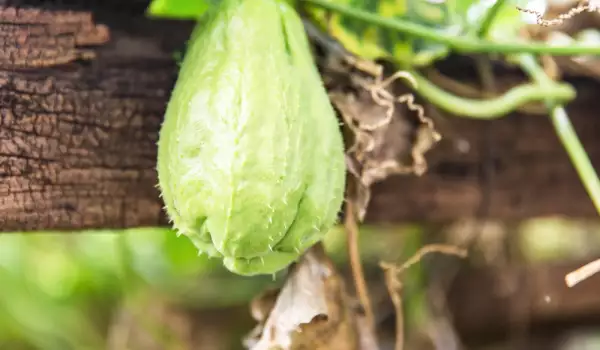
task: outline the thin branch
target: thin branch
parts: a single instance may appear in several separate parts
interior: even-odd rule
[[[380,266],[384,271],[385,281],[387,289],[395,309],[396,319],[396,331],[395,350],[402,350],[404,342],[404,328],[402,294],[402,284],[399,275],[412,266],[421,261],[424,256],[431,253],[439,253],[457,256],[463,258],[467,256],[467,251],[458,247],[454,246],[439,244],[430,244],[421,248],[408,260],[400,266],[387,262],[380,262]]]
[[[395,336],[396,334],[394,350],[402,350],[404,343],[404,324],[402,294],[402,284],[398,278],[398,273],[396,265],[385,263],[381,263],[381,267],[384,271],[384,277],[387,290],[394,307],[396,319]]]
[[[365,312],[365,318],[368,325],[372,328],[374,327],[374,315],[361,261],[358,240],[359,230],[355,215],[355,210],[354,205],[351,201],[347,201],[346,203],[344,224],[347,234],[347,246],[350,264],[357,295],[362,306]]]
[[[397,273],[402,273],[409,268],[416,264],[422,260],[424,256],[433,253],[439,253],[447,255],[453,255],[464,259],[467,255],[467,250],[454,246],[442,244],[430,244],[421,248],[408,260],[400,266]]]
[[[527,13],[535,15],[537,24],[541,26],[548,27],[562,24],[566,20],[570,19],[579,14],[585,12],[593,12],[597,11],[597,7],[586,4],[584,5],[580,5],[576,7],[570,9],[568,12],[561,14],[557,17],[549,20],[543,19],[543,14],[536,10],[517,7],[518,10],[524,13]]]
[[[551,119],[556,132],[567,152],[588,193],[598,213],[600,213],[600,181],[596,172],[586,152],[573,127],[563,106],[556,102],[548,98],[546,103],[550,112]],[[522,67],[539,85],[546,85],[551,83],[551,79],[546,75],[533,56],[525,54],[517,56]]]
[[[600,259],[591,262],[570,273],[565,276],[565,281],[566,285],[570,288],[599,272],[600,272]]]

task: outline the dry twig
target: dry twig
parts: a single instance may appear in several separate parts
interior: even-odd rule
[[[439,253],[457,256],[463,258],[467,256],[467,251],[461,248],[454,246],[439,244],[431,244],[425,246],[420,249],[409,259],[400,266],[387,262],[380,262],[380,267],[384,270],[386,286],[395,309],[396,317],[396,335],[395,350],[402,350],[404,341],[404,331],[403,312],[401,292],[402,288],[402,284],[398,276],[415,264],[421,261],[424,256],[430,253]]]
[[[590,1],[589,3],[585,4],[580,4],[576,7],[570,9],[568,12],[561,14],[557,17],[553,19],[547,20],[543,19],[543,14],[538,11],[531,9],[522,8],[517,6],[518,10],[524,13],[532,14],[536,16],[536,21],[538,25],[546,27],[563,24],[562,23],[566,20],[570,19],[575,16],[581,13],[586,12],[594,12],[599,10],[595,2]]]
[[[373,311],[361,261],[358,240],[359,230],[354,211],[355,209],[352,201],[346,201],[346,207],[345,220],[344,224],[347,235],[347,248],[349,256],[351,270],[356,291],[358,297],[362,307],[364,309],[366,322],[370,328],[374,328],[374,318]]]
[[[570,288],[596,274],[600,271],[600,259],[591,262],[566,275],[565,280],[566,285]]]

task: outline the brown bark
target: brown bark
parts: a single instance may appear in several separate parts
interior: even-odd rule
[[[122,228],[166,224],[157,190],[155,164],[157,135],[168,97],[176,75],[175,53],[182,49],[191,29],[190,22],[149,20],[142,16],[103,11],[70,13],[39,11],[19,12],[6,8],[1,11],[0,54],[0,231],[47,230],[66,230],[96,228]],[[516,219],[553,214],[562,214],[577,217],[596,216],[594,210],[548,120],[544,117],[515,115],[491,123],[495,158],[491,161],[495,174],[491,184],[489,216],[498,219]],[[483,191],[480,184],[481,154],[479,148],[485,122],[454,118],[447,120],[453,133],[463,138],[472,146],[468,153],[458,153],[450,136],[428,154],[430,171],[421,178],[398,176],[376,185],[367,217],[368,222],[445,221],[473,214],[480,205]],[[600,162],[600,140],[596,136],[600,128],[594,112],[600,107],[600,100],[585,98],[570,109],[572,118],[594,163]],[[600,93],[599,86],[583,86],[592,93]]]
[[[173,56],[181,48],[191,28],[189,23],[169,23],[141,18],[111,17],[114,23],[96,24],[90,13],[4,9],[0,10],[0,20],[4,23],[0,31],[0,221],[0,231],[131,227],[165,224],[156,185],[155,163],[157,134],[165,106],[176,72]]]

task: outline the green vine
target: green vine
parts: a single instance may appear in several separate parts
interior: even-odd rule
[[[546,105],[550,113],[551,120],[557,135],[565,148],[581,179],[597,211],[600,212],[600,181],[594,168],[582,144],[577,135],[564,107],[560,102],[548,97],[546,100]],[[539,85],[545,85],[553,82],[540,66],[533,55],[525,54],[521,54],[516,58],[525,72]]]
[[[524,104],[535,101],[542,101],[549,97],[557,101],[563,102],[567,102],[571,100],[575,97],[575,91],[571,86],[564,84],[558,84],[553,82],[544,86],[536,84],[524,84],[513,88],[504,94],[496,98],[483,100],[475,100],[458,97],[441,89],[419,74],[416,71],[408,70],[418,84],[417,92],[438,107],[457,116],[467,117],[481,119],[495,119],[506,115]]]
[[[526,103],[536,101],[543,101],[547,106],[555,131],[566,150],[588,193],[598,212],[600,213],[600,181],[569,119],[564,106],[575,97],[575,91],[570,85],[557,83],[547,76],[534,57],[541,54],[560,56],[587,55],[600,55],[600,46],[552,46],[537,42],[507,43],[499,43],[483,39],[494,21],[505,0],[499,0],[488,10],[479,27],[469,31],[468,35],[459,37],[415,23],[399,19],[386,18],[377,14],[322,0],[302,0],[305,4],[340,14],[366,23],[430,41],[446,45],[455,52],[470,54],[501,54],[508,55],[508,59],[520,65],[534,82],[517,86],[497,98],[484,100],[472,100],[456,96],[441,89],[419,74],[408,64],[401,62],[402,68],[411,73],[417,82],[416,92],[438,107],[458,116],[482,119],[492,119],[504,116]]]
[[[477,37],[481,39],[485,37],[490,29],[493,22],[506,0],[497,0],[494,4],[486,13],[479,27],[475,32]]]
[[[552,46],[544,44],[527,42],[519,43],[498,43],[480,39],[476,36],[456,36],[418,24],[398,19],[392,19],[383,17],[377,14],[339,4],[326,0],[302,0],[301,2],[326,10],[332,11],[351,18],[363,21],[367,23],[431,41],[447,45],[453,50],[460,53],[487,53],[516,54],[523,53],[546,54],[561,56],[584,55],[600,55],[600,46]]]

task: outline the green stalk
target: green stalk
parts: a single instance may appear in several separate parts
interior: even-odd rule
[[[550,112],[552,123],[557,134],[568,154],[596,209],[600,214],[600,181],[596,172],[584,148],[575,131],[563,106],[552,98],[548,98],[546,104]],[[550,83],[554,83],[546,74],[532,55],[524,54],[516,56],[523,69],[535,81],[540,85],[546,85]]]
[[[456,52],[477,53],[498,53],[507,54],[524,53],[547,54],[559,56],[586,55],[600,55],[600,46],[551,46],[544,44],[534,42],[514,43],[495,43],[473,37],[456,36],[432,29],[425,26],[410,22],[395,19],[385,18],[379,15],[347,6],[333,3],[329,0],[300,0],[305,3],[313,6],[338,13],[345,16],[378,26],[447,45]]]
[[[497,0],[494,4],[486,13],[484,18],[481,22],[480,26],[476,32],[477,37],[481,39],[485,37],[488,33],[495,18],[499,11],[505,3],[505,0]]]
[[[571,100],[575,97],[575,91],[571,86],[564,84],[558,84],[554,82],[540,86],[537,84],[526,84],[515,87],[498,97],[491,99],[477,100],[467,99],[456,96],[441,89],[415,71],[407,70],[417,82],[416,92],[423,97],[438,107],[459,117],[467,117],[481,119],[494,119],[502,117],[528,102],[542,101],[549,97],[561,102],[567,102]]]

